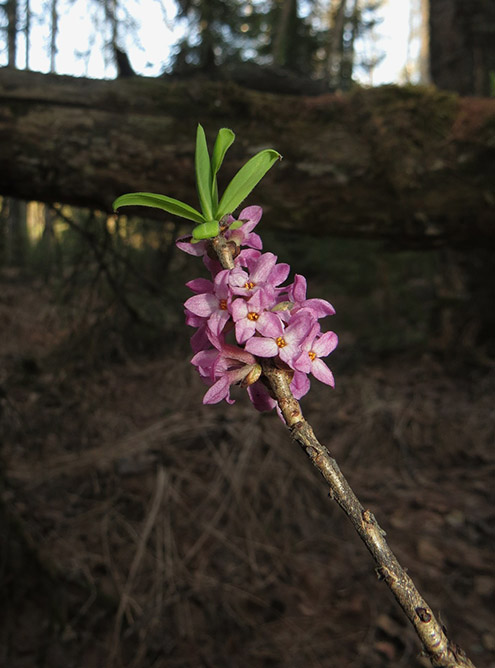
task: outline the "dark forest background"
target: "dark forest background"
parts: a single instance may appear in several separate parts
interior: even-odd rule
[[[239,137],[225,164],[225,179],[261,146],[277,148],[285,157],[248,200],[265,208],[260,229],[265,248],[308,278],[310,296],[329,299],[338,311],[329,325],[341,340],[329,363],[338,381],[334,392],[315,382],[302,408],[356,490],[388,532],[391,545],[449,631],[478,667],[495,667],[493,548],[495,304],[495,5],[488,0],[417,0],[410,22],[423,45],[400,86],[364,87],[383,55],[374,41],[384,3],[360,0],[176,0],[177,18],[185,29],[162,76],[137,76],[128,44],[139,22],[139,7],[120,0],[87,0],[116,78],[104,81],[59,76],[55,69],[62,3],[46,0],[40,13],[28,0],[0,1],[0,46],[6,67],[0,68],[0,363],[0,664],[12,667],[304,666],[349,667],[427,666],[415,638],[374,573],[371,561],[327,496],[326,487],[292,445],[277,415],[256,414],[240,392],[235,406],[202,407],[204,387],[194,373],[182,305],[189,295],[184,283],[201,273],[200,263],[176,250],[175,239],[190,229],[168,215],[136,210],[116,217],[110,209],[114,197],[132,190],[159,192],[196,204],[193,157],[195,125],[201,121],[211,139],[220,126],[230,126]],[[30,33],[40,20],[48,25],[49,74],[31,71]],[[25,68],[16,67],[23,49]]]

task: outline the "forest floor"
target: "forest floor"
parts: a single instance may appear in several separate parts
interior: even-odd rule
[[[44,285],[3,275],[0,296],[0,393],[1,427],[0,664],[10,668],[180,668],[317,668],[426,667],[416,636],[383,583],[377,579],[372,560],[345,517],[329,498],[324,482],[292,442],[276,414],[257,414],[240,394],[235,405],[202,406],[204,388],[188,361],[190,355],[178,344],[147,358],[125,352],[110,332],[101,348],[93,347],[95,325],[74,334]],[[303,407],[319,438],[330,448],[363,504],[375,513],[397,555],[456,643],[463,647],[478,668],[495,668],[494,487],[494,429],[495,375],[487,366],[457,365],[454,369],[431,354],[411,352],[368,361],[359,368],[339,371],[335,392],[316,383]]]

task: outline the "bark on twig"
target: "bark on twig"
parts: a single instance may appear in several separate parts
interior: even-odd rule
[[[262,377],[272,395],[277,401],[281,412],[294,441],[299,444],[330,487],[330,495],[344,511],[376,562],[378,575],[386,583],[416,631],[422,643],[424,651],[434,668],[476,668],[460,647],[448,639],[444,629],[433,613],[431,608],[423,598],[409,576],[402,567],[386,541],[384,532],[379,525],[373,513],[362,506],[328,449],[318,441],[311,426],[304,418],[299,403],[294,397],[290,389],[291,375],[290,370],[279,368],[272,359],[262,359],[260,362],[263,370]],[[232,269],[235,265],[224,237],[220,236],[212,240],[212,245],[224,269]]]

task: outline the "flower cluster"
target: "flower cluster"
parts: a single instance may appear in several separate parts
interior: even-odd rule
[[[289,264],[277,263],[277,257],[271,252],[262,253],[262,240],[253,230],[261,218],[261,207],[251,206],[242,210],[237,221],[230,217],[226,222],[224,236],[233,248],[234,264],[233,269],[223,269],[219,261],[208,253],[210,241],[192,243],[190,239],[179,239],[176,246],[190,254],[203,257],[204,262],[211,274],[211,280],[198,278],[186,284],[196,294],[185,301],[186,323],[197,328],[190,342],[195,354],[191,361],[209,387],[202,402],[209,405],[224,400],[231,404],[230,387],[235,384],[246,387],[251,401],[258,410],[271,410],[276,404],[260,380],[261,371],[260,358],[275,358],[277,363],[293,373],[291,388],[296,400],[305,395],[310,388],[309,373],[324,383],[334,386],[333,374],[322,360],[336,348],[338,340],[334,332],[321,332],[319,320],[336,312],[327,300],[306,298],[306,278],[296,274],[292,285],[280,286],[287,279],[290,269]]]

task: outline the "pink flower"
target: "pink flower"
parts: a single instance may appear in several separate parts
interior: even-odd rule
[[[197,367],[198,372],[204,381],[210,384],[214,379],[213,370],[214,364],[219,354],[218,350],[214,348],[209,348],[197,352],[193,357],[191,361],[192,364]]]
[[[240,251],[239,255],[235,258],[234,263],[236,267],[244,267],[248,269],[248,270],[254,266],[259,258],[261,257],[262,253],[258,250],[251,248],[245,248]]]
[[[232,316],[235,323],[235,333],[238,344],[241,344],[254,335],[256,331],[261,333],[273,331],[278,331],[279,318],[275,313],[265,310],[273,305],[273,296],[263,289],[259,289],[247,300],[240,298],[235,299],[232,303]]]
[[[258,206],[251,206],[243,209],[238,216],[238,220],[244,222],[240,228],[233,230],[228,229],[224,236],[230,241],[234,241],[239,246],[246,246],[258,250],[262,250],[262,241],[258,234],[252,232],[261,219],[262,213],[262,208]],[[234,218],[231,217],[230,223],[234,222]]]
[[[299,357],[302,343],[310,332],[314,323],[314,319],[311,313],[305,309],[292,317],[285,330],[281,321],[277,318],[277,324],[270,322],[270,327],[266,329],[263,336],[255,336],[247,340],[245,344],[245,349],[255,355],[262,357],[273,357],[277,356],[292,368],[294,368],[294,359]]]
[[[280,410],[264,384],[259,380],[262,370],[259,358],[277,358],[292,370],[291,391],[296,399],[303,397],[310,388],[309,373],[328,385],[334,386],[333,374],[321,359],[331,353],[337,345],[337,336],[332,332],[321,333],[318,320],[335,312],[331,304],[324,299],[306,299],[307,285],[304,276],[296,275],[291,286],[279,287],[287,278],[290,268],[288,264],[278,262],[274,253],[261,253],[261,239],[253,231],[262,216],[261,208],[253,206],[242,210],[237,221],[230,215],[221,231],[227,240],[236,244],[233,269],[223,269],[218,260],[209,256],[210,241],[191,244],[191,237],[178,240],[176,246],[193,255],[202,257],[212,279],[199,278],[186,283],[195,294],[185,302],[186,323],[197,329],[190,341],[195,354],[192,360],[204,382],[210,386],[203,398],[203,403],[210,404],[225,400],[231,404],[230,387],[236,384],[246,388],[253,405],[260,411],[276,407],[282,418]],[[233,334],[238,346],[225,342]]]
[[[199,241],[193,243],[193,237],[189,235],[180,238],[176,240],[176,246],[181,250],[191,255],[199,257],[203,256],[203,262],[213,277],[223,268],[217,259],[212,259],[208,254],[209,245],[207,240]]]
[[[199,257],[203,256],[207,252],[206,241],[200,241],[196,243],[192,243],[193,235],[187,235],[176,240],[176,245],[179,249],[188,254]]]
[[[250,374],[256,373],[259,366],[255,358],[244,350],[240,348],[224,344],[219,351],[215,349],[199,352],[191,360],[192,364],[196,366],[202,378],[208,383],[213,383],[202,399],[204,404],[212,404],[217,403],[224,399],[231,404],[235,402],[230,397],[230,386],[244,382]]]
[[[325,363],[319,358],[328,356],[337,346],[338,342],[338,336],[333,332],[327,332],[321,335],[319,326],[317,322],[309,336],[301,346],[302,351],[298,357],[294,360],[294,368],[306,374],[311,373],[319,380],[324,383],[334,387],[334,377],[331,371]]]
[[[230,318],[230,305],[232,298],[228,283],[230,270],[222,270],[215,277],[214,283],[205,279],[196,279],[188,283],[189,287],[194,290],[199,289],[206,289],[207,291],[189,298],[185,303],[185,309],[195,315],[207,319],[208,327],[214,335],[219,335]]]
[[[273,289],[286,279],[290,269],[289,265],[283,263],[277,264],[277,257],[272,253],[265,253],[260,255],[255,259],[248,258],[247,262],[249,273],[245,271],[238,266],[233,269],[229,280],[229,284],[234,294],[249,298],[254,292],[262,287]]]
[[[335,310],[331,304],[327,301],[322,299],[306,299],[307,283],[306,279],[304,276],[296,274],[293,283],[288,290],[288,298],[294,305],[292,309],[293,314],[302,308],[309,308],[314,314],[317,319],[322,318],[326,316],[335,314]]]

